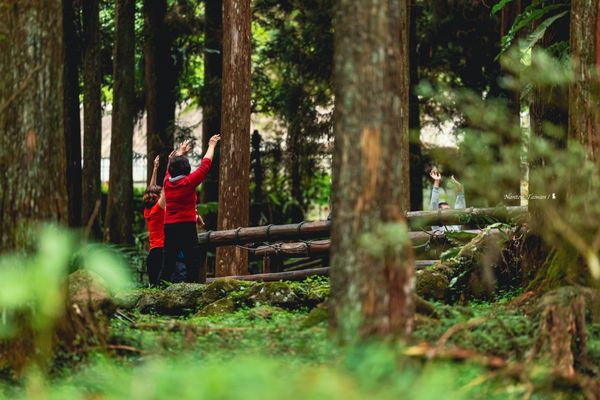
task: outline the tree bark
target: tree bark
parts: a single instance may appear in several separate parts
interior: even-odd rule
[[[169,154],[173,147],[174,139],[174,129],[176,102],[176,75],[171,53],[173,37],[165,23],[165,19],[167,12],[167,0],[144,0],[145,41],[144,45],[145,81],[145,104],[147,119],[147,177],[148,183],[152,175],[153,161],[156,155],[160,155],[160,162],[157,177],[158,184],[162,185],[166,169]]]
[[[422,144],[420,138],[420,106],[418,97],[415,92],[414,88],[419,82],[416,27],[417,16],[416,5],[410,4],[410,35],[409,39],[410,53],[410,86],[409,111],[409,119],[410,141],[409,149],[410,157],[410,209],[414,211],[423,209],[423,176],[424,172],[421,148]]]
[[[83,72],[84,99],[83,103],[84,111],[84,147],[83,152],[84,159],[82,177],[82,224],[90,224],[90,232],[93,238],[101,238],[99,214],[93,215],[101,200],[101,158],[102,124],[101,85],[102,75],[100,61],[100,34],[99,11],[99,0],[87,0],[82,3],[83,25]],[[90,221],[93,216],[94,220]]]
[[[288,92],[285,99],[285,110],[284,119],[287,125],[286,152],[286,168],[289,179],[291,202],[287,208],[286,216],[293,222],[299,222],[303,221],[306,208],[303,190],[303,173],[307,172],[307,165],[309,161],[306,154],[307,150],[307,144],[309,140],[306,127],[308,121],[306,121],[304,101],[307,95],[301,83],[296,83],[289,82],[287,87]]]
[[[529,285],[530,290],[543,291],[547,290],[555,274],[548,274],[548,270],[561,271],[577,271],[564,262],[563,253],[560,258],[555,257],[556,249],[553,244],[543,237],[551,230],[543,208],[548,206],[548,202],[542,199],[531,198],[528,202],[532,232],[527,236],[524,248],[528,249],[526,256],[521,258],[522,269],[534,277]],[[531,144],[540,139],[544,140],[558,151],[565,151],[567,144],[568,122],[568,94],[564,85],[538,85],[533,87],[530,108]],[[537,154],[533,150],[536,146],[530,146],[529,155],[529,186],[528,190],[530,194],[546,192],[546,183],[542,172],[544,168],[552,166],[553,158]],[[570,18],[561,18],[549,27],[540,43],[539,47],[546,49],[558,42],[569,40]],[[567,198],[566,190],[556,194],[556,200],[552,202],[552,207],[564,211]],[[552,124],[561,135],[551,134],[544,129],[547,124]]]
[[[505,96],[510,113],[510,125],[517,127],[512,134],[506,134],[501,142],[495,150],[499,161],[501,158],[500,154],[502,146],[510,146],[513,148],[519,148],[519,144],[522,143],[522,138],[520,126],[520,111],[521,107],[520,98],[520,92],[508,90],[502,90],[501,94]],[[509,31],[518,15],[521,14],[523,7],[522,0],[516,0],[505,5],[501,12],[499,42]],[[510,158],[514,163],[520,166],[513,171],[520,171],[509,179],[501,183],[507,189],[507,193],[516,194],[520,194],[521,190],[521,176],[524,172],[521,166],[520,157]],[[517,195],[514,199],[503,199],[506,206],[517,206],[521,203]],[[515,39],[516,43],[523,36],[522,30]],[[506,71],[501,68],[502,72],[507,73]]]
[[[251,157],[251,163],[253,174],[254,189],[253,194],[253,204],[251,208],[250,222],[251,226],[257,226],[260,222],[263,210],[264,196],[263,188],[264,176],[261,153],[261,136],[258,130],[254,130],[251,139],[252,146]]]
[[[352,0],[340,0],[335,17],[334,87],[335,91],[333,197],[332,256],[330,314],[331,327],[340,341],[347,343],[373,336],[391,336],[404,337],[412,333],[414,309],[414,262],[409,239],[403,241],[397,237],[385,239],[386,224],[404,224],[403,213],[409,207],[409,156],[408,103],[409,95],[408,34],[409,12],[407,0],[371,0],[359,3]],[[387,242],[382,253],[374,254],[360,242],[364,230]]]
[[[250,0],[233,0],[224,2],[224,11],[222,111],[222,139],[219,178],[219,202],[218,229],[226,229],[247,226],[249,221],[249,180],[250,158],[250,109],[251,93],[250,80],[251,66],[250,62],[251,46],[251,15]],[[217,249],[216,276],[240,275],[247,272],[248,255],[246,251],[235,246]]]
[[[223,23],[223,5],[221,0],[211,0],[205,2],[205,39],[204,62],[204,85],[202,91],[202,110],[203,114],[202,127],[203,148],[206,149],[211,135],[221,132],[221,103],[222,53]],[[219,149],[217,147],[212,166],[203,184],[202,203],[217,202],[219,197]],[[217,213],[212,213],[204,217],[207,230],[214,230],[217,226]]]
[[[307,160],[305,159],[306,145],[308,138],[304,137],[304,133],[302,127],[302,115],[297,115],[303,111],[301,105],[304,95],[302,87],[295,86],[288,95],[287,104],[287,121],[288,127],[287,132],[286,149],[288,161],[286,164],[290,181],[291,196],[292,202],[287,213],[292,222],[300,222],[304,220],[305,206],[305,201],[302,189],[302,173]]]
[[[543,87],[539,86],[532,88],[532,101],[530,107],[530,123],[531,129],[530,142],[540,138],[549,142],[558,149],[565,149],[567,145],[568,115],[567,90],[563,87],[555,85],[548,85]],[[553,161],[530,151],[529,162],[529,193],[545,193],[545,183],[539,172]],[[540,44],[540,48],[547,48],[555,43],[569,39],[569,19],[563,17],[550,26]],[[545,200],[530,199],[528,202],[529,210],[531,214],[532,226],[537,232],[542,232],[545,228],[545,219],[542,208]],[[550,123],[561,131],[563,136],[549,135],[544,129],[544,125]],[[566,200],[566,193],[557,193],[557,200],[558,204]],[[542,259],[547,255],[541,255]]]
[[[79,101],[79,79],[80,47],[78,33],[78,27],[79,15],[73,0],[63,0],[63,40],[65,48],[63,55],[64,77],[64,131],[66,148],[67,168],[68,206],[69,226],[76,227],[81,225],[82,186],[80,112]]]
[[[575,68],[575,80],[570,87],[569,96],[569,138],[577,141],[586,147],[590,159],[596,162],[600,161],[600,111],[598,107],[598,102],[600,95],[600,0],[572,0],[571,7],[570,43],[572,57]]]
[[[63,79],[63,53],[62,6],[59,0],[42,2],[27,0],[22,1],[3,2],[0,14],[0,31],[3,37],[0,41],[0,133],[0,220],[0,253],[22,247],[26,244],[32,225],[39,221],[68,222],[67,209],[66,154],[63,113],[64,102]]]
[[[135,16],[135,0],[116,0],[116,27],[113,72],[114,85],[113,90],[113,102],[111,136],[109,187],[108,201],[105,228],[107,239],[113,243],[132,244],[133,202],[133,180],[132,176],[134,109],[134,60],[135,38],[134,24]]]

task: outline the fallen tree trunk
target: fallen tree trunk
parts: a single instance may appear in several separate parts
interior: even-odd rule
[[[206,282],[209,283],[219,279],[229,279],[253,281],[265,281],[294,280],[302,280],[310,276],[325,276],[329,274],[330,267],[323,267],[319,268],[314,268],[301,270],[297,270],[273,273],[268,273],[249,275],[243,275],[214,278],[207,278]],[[434,264],[438,260],[416,260],[415,263],[416,269],[421,269]]]
[[[303,222],[296,224],[259,226],[255,227],[245,227],[229,230],[203,232],[198,235],[198,240],[200,244],[223,246],[265,241],[270,242],[286,240],[297,240],[321,238],[330,236],[331,221],[316,221],[314,222]],[[426,226],[457,225],[487,225],[493,222],[512,222],[515,218],[527,215],[527,207],[508,207],[506,208],[471,208],[456,210],[420,211],[407,213],[406,217],[410,227],[415,230]],[[411,232],[416,235],[428,235],[420,237],[426,238],[430,236],[425,232]]]
[[[260,246],[250,250],[251,253],[256,256],[272,256],[274,255],[286,257],[316,256],[329,254],[331,242],[328,238],[324,240],[319,240],[299,242],[283,243],[277,243]],[[441,233],[435,233],[431,231],[416,231],[409,234],[413,246],[421,246],[425,244],[429,241],[431,246],[450,244],[445,234]],[[462,232],[474,234],[478,234],[480,230],[466,230]],[[491,232],[494,236],[499,234],[499,229],[492,229]]]
[[[323,255],[329,253],[331,242],[330,240],[316,240],[318,241],[313,241],[289,243],[279,243],[262,246],[250,251],[256,256],[270,256],[272,255],[291,256]]]
[[[277,225],[272,225],[232,229],[233,230],[209,231],[198,234],[198,240],[200,244],[207,244],[219,246],[242,244],[260,241],[265,241],[298,240],[329,236],[331,223],[330,221],[318,221],[314,222],[302,222],[297,224]]]
[[[407,219],[411,228],[416,229],[426,226],[459,225],[472,226],[488,225],[495,222],[500,222],[509,223],[529,215],[527,206],[513,206],[515,207],[495,208],[477,208],[451,209],[432,211],[417,211],[407,213]]]
[[[291,280],[302,280],[310,276],[324,276],[329,274],[329,267],[321,267],[323,268],[318,268],[284,272],[248,275],[231,276],[215,278],[207,278],[207,283],[209,283],[219,279],[230,279],[252,281],[268,281]]]

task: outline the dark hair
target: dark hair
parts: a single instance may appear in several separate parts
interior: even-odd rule
[[[162,187],[155,185],[151,186],[149,186],[146,190],[143,196],[143,203],[145,208],[150,208],[154,206],[158,200],[159,199],[162,188]]]
[[[182,175],[188,175],[191,171],[189,160],[184,156],[175,156],[170,160],[169,167],[169,173],[172,177],[176,177]]]
[[[438,204],[438,208],[440,208],[444,205],[448,206],[450,205],[446,202],[439,202]]]

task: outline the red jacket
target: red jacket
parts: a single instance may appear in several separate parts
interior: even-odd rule
[[[164,223],[169,224],[184,222],[196,222],[196,188],[205,178],[212,164],[212,159],[204,158],[199,167],[188,175],[171,178],[168,172],[165,177],[163,185],[165,194],[166,204]]]
[[[164,217],[165,213],[163,209],[159,206],[158,201],[153,207],[144,209],[144,216],[146,220],[148,228],[149,234],[150,249],[160,248],[164,247]]]

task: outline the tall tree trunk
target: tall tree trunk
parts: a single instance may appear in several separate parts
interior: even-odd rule
[[[589,158],[594,161],[600,161],[600,110],[597,103],[600,97],[600,0],[572,0],[571,7],[570,43],[572,57],[575,67],[575,80],[569,90],[569,138],[578,141],[587,148]]]
[[[295,84],[289,84],[289,92],[286,97],[285,116],[287,127],[286,149],[287,157],[286,168],[289,179],[290,193],[292,201],[286,214],[293,223],[304,221],[305,203],[302,188],[302,175],[306,162],[306,144],[308,140],[303,131],[304,119],[303,99],[306,95],[301,85]]]
[[[134,60],[135,38],[134,24],[135,18],[135,0],[116,0],[116,26],[113,74],[114,79],[111,136],[109,186],[108,202],[106,216],[107,239],[113,243],[128,244],[132,243],[133,203],[133,180],[132,176],[134,112]]]
[[[567,101],[568,97],[566,88],[559,85],[537,85],[533,87],[530,108],[530,123],[531,129],[529,154],[529,186],[528,190],[530,194],[544,194],[547,190],[543,172],[544,168],[552,166],[553,158],[535,152],[533,144],[538,140],[544,140],[560,151],[567,147],[568,107]],[[553,274],[547,274],[550,269],[557,271],[570,268],[564,263],[565,257],[553,257],[554,248],[552,244],[543,239],[543,234],[548,232],[548,222],[543,209],[549,205],[547,200],[532,198],[527,201],[531,219],[532,234],[527,238],[527,242],[524,246],[528,251],[521,263],[523,271],[528,271],[531,276],[535,276],[531,288],[535,290],[546,290]],[[539,45],[542,48],[548,48],[558,42],[568,40],[569,36],[569,18],[561,18],[549,27]],[[564,203],[567,199],[567,192],[556,193],[556,198],[552,203],[552,207],[559,209],[564,209]],[[561,135],[551,134],[544,129],[547,124],[552,124]]]
[[[409,156],[408,103],[409,95],[408,0],[371,0],[359,3],[352,0],[340,0],[335,18],[335,85],[335,138],[333,180],[333,211],[330,322],[339,339],[344,342],[351,342],[370,336],[407,336],[413,330],[414,300],[414,263],[410,243],[393,233],[407,228],[402,217],[409,204]],[[378,254],[363,240],[365,231],[374,236],[369,239],[384,242],[383,251]]]
[[[250,108],[251,94],[250,79],[251,67],[250,63],[251,45],[251,15],[250,0],[233,0],[225,2],[224,7],[222,112],[222,137],[219,179],[219,200],[218,229],[229,229],[247,226],[249,221],[249,180],[250,158]],[[237,247],[221,247],[217,249],[216,276],[238,275],[247,273],[248,256],[247,251]]]
[[[165,173],[169,154],[173,147],[176,100],[175,91],[176,82],[175,69],[171,55],[172,35],[165,23],[165,19],[167,11],[167,0],[144,0],[145,39],[144,52],[145,74],[145,104],[147,119],[147,176],[148,182],[152,175],[153,161],[156,155],[160,155],[160,160],[157,181],[161,186]]]
[[[251,163],[253,174],[254,189],[253,194],[253,202],[251,209],[250,222],[251,226],[255,226],[259,225],[264,204],[264,194],[263,190],[264,174],[261,153],[261,136],[258,130],[254,130],[251,139],[252,146],[251,157]]]
[[[291,117],[288,123],[286,150],[288,158],[287,167],[290,181],[291,197],[293,201],[289,208],[287,214],[293,223],[304,221],[304,198],[302,190],[302,174],[305,148],[304,144],[307,139],[303,137],[301,116],[296,115]],[[291,101],[294,103],[291,109],[300,110],[300,100],[302,95],[299,90],[295,90],[295,94],[291,96]]]
[[[530,142],[540,138],[550,142],[556,147],[560,149],[566,148],[567,144],[568,116],[567,92],[564,87],[553,85],[548,85],[543,87],[538,86],[533,88],[532,95],[532,101],[530,105],[530,123],[531,129]],[[534,154],[530,154],[529,161],[530,166],[529,181],[529,193],[545,193],[544,180],[539,174],[545,166],[550,164],[553,160]],[[540,44],[540,48],[547,48],[560,41],[569,40],[569,18],[561,18],[549,27]],[[528,203],[529,209],[532,215],[533,227],[540,232],[544,230],[545,220],[541,208],[544,204],[544,200],[531,199]],[[550,135],[543,130],[546,123],[551,123],[562,132],[562,136]],[[556,202],[566,201],[566,193],[559,193]]]
[[[409,109],[409,117],[410,143],[409,147],[410,159],[410,210],[421,210],[423,207],[423,176],[424,172],[421,148],[422,144],[420,138],[420,106],[418,97],[415,92],[415,87],[419,82],[416,27],[417,15],[417,9],[415,4],[410,4],[410,25],[409,29],[410,35],[409,39],[410,55],[410,86]]]
[[[28,231],[33,223],[40,221],[50,221],[67,222],[66,150],[63,123],[64,92],[63,87],[63,64],[62,3],[57,0],[51,0],[44,2],[32,1],[4,2],[0,16],[0,31],[3,37],[0,41],[0,133],[0,233],[0,253],[24,246],[28,238]]]
[[[519,144],[522,142],[520,126],[520,92],[509,90],[502,90],[501,95],[506,98],[507,105],[510,111],[510,124],[516,128],[506,134],[495,149],[498,161],[501,161],[501,148],[505,146],[510,146],[514,148],[520,148]],[[511,158],[511,163],[514,163],[513,174],[503,182],[499,182],[505,190],[507,194],[515,195],[504,198],[504,203],[508,206],[515,206],[520,205],[520,201],[519,197],[521,190],[521,177],[523,172],[521,166],[519,154],[515,154],[515,158]],[[515,0],[505,5],[501,12],[498,42],[499,44],[502,38],[508,33],[518,15],[522,13],[522,0]],[[523,35],[523,29],[517,35],[514,41],[517,43]],[[504,74],[508,72],[501,69]]]
[[[221,97],[222,57],[223,17],[223,5],[221,0],[211,0],[205,2],[205,40],[204,63],[204,85],[202,89],[202,110],[203,114],[202,127],[203,148],[207,149],[209,137],[221,131]],[[219,157],[220,151],[217,147],[213,164],[203,184],[202,203],[217,202],[219,197]],[[210,230],[217,229],[217,214],[211,213],[205,217],[206,228]]]
[[[66,149],[67,167],[68,207],[69,225],[74,227],[81,226],[82,184],[81,157],[81,141],[79,95],[79,79],[80,47],[78,33],[78,26],[79,16],[73,0],[63,0],[63,40],[65,48],[64,59],[64,129]]]
[[[102,77],[100,62],[100,41],[99,0],[87,0],[82,2],[83,26],[83,73],[84,99],[83,103],[84,111],[84,159],[82,177],[82,221],[84,225],[92,222],[90,234],[95,238],[101,238],[100,228],[99,209],[101,198],[101,153],[102,131],[101,81]]]

